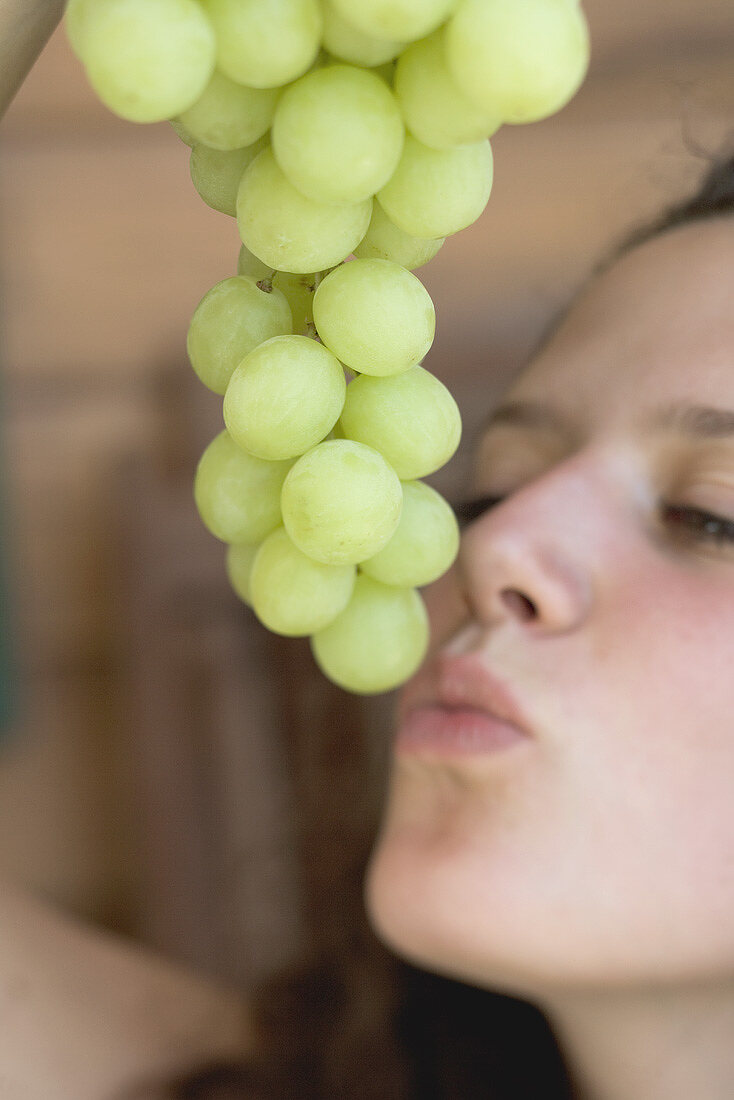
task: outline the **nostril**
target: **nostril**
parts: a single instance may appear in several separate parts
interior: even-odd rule
[[[510,589],[505,589],[499,594],[507,607],[524,621],[536,617],[537,611],[532,601],[516,590]]]

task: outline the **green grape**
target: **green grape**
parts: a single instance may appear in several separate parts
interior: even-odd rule
[[[283,522],[293,542],[306,555],[325,564],[354,564],[373,556],[390,540],[398,525],[402,504],[402,490],[398,477],[382,456],[373,449],[349,440],[331,440],[320,444],[297,460],[285,481],[281,499]]]
[[[340,423],[346,438],[360,442],[378,451],[396,472],[401,480],[413,480],[427,476],[442,467],[456,451],[461,438],[461,417],[456,403],[446,387],[434,376],[419,366],[388,378],[359,377],[348,386],[345,404]]]
[[[273,277],[273,286],[284,294],[290,306],[293,319],[293,333],[305,335],[308,330],[308,326],[313,323],[313,305],[314,295],[317,285],[317,276],[312,273],[297,274],[284,271],[276,271]]]
[[[415,366],[429,351],[435,335],[435,311],[430,295],[418,279],[398,264],[378,259],[358,259],[338,267],[325,278],[316,291],[313,305],[315,326],[322,341],[346,367],[363,374],[383,376],[396,374]]]
[[[246,170],[241,181],[237,201],[237,220],[241,239],[252,253],[274,269],[296,273],[310,273],[334,267],[348,257],[365,234],[371,217],[372,200],[348,206],[336,206],[318,203],[306,198],[290,183],[277,164],[271,149],[265,149]]]
[[[375,38],[365,34],[346,21],[334,7],[331,0],[323,0],[322,4],[324,21],[323,43],[327,51],[333,56],[349,63],[369,67],[382,65],[394,59],[402,49],[405,43]]]
[[[271,280],[274,274],[274,270],[266,265],[249,251],[245,245],[241,245],[238,257],[237,273],[240,275],[248,276],[258,281],[267,280]]]
[[[318,0],[201,0],[216,33],[218,67],[231,79],[254,88],[274,88],[289,83],[307,71],[318,56],[322,29],[322,17]]]
[[[491,192],[493,179],[493,158],[489,141],[483,141],[440,151],[429,148],[408,134],[400,163],[392,178],[376,197],[390,219],[411,236],[434,238],[452,235],[476,221],[486,206]]]
[[[405,43],[424,37],[445,21],[456,7],[458,0],[361,0],[332,0],[335,8],[345,20],[363,33],[378,38],[395,39]]]
[[[453,511],[447,501],[435,490],[421,481],[403,482],[403,508],[398,528],[389,543],[374,557],[360,564],[361,571],[384,584],[418,588],[432,583],[448,570],[456,558],[459,547],[459,527]]]
[[[192,181],[201,198],[213,209],[236,218],[236,207],[238,190],[245,170],[263,150],[267,143],[264,137],[252,145],[242,149],[230,151],[214,150],[203,144],[197,144],[193,147],[190,160],[190,168]]]
[[[389,260],[409,270],[414,271],[428,263],[437,254],[446,238],[433,239],[412,237],[390,221],[379,202],[374,202],[370,225],[364,238],[354,250],[354,255],[360,258]]]
[[[336,618],[348,604],[353,592],[356,578],[355,565],[330,565],[317,562],[303,554],[292,542],[284,528],[280,527],[263,542],[255,559],[250,578],[250,587],[252,606],[259,620],[271,631],[286,636],[307,636],[322,629]]]
[[[292,458],[302,454],[323,440],[336,422],[344,405],[346,383],[342,366],[328,349],[305,335],[277,336],[261,344],[248,354],[234,371],[226,391],[223,408],[225,425],[236,443],[251,454],[273,461]]]
[[[271,138],[275,159],[290,183],[307,198],[319,203],[352,204],[367,201],[390,179],[400,159],[404,138],[404,128],[399,108],[391,91],[375,73],[349,65],[336,64],[309,73],[285,90],[276,109]]]
[[[250,588],[250,580],[254,561],[261,544],[232,544],[227,547],[226,564],[226,570],[229,581],[236,594],[248,606],[252,607],[252,600]]]
[[[588,70],[590,49],[588,25],[580,5],[566,0],[462,0],[446,31],[446,59],[454,80],[478,106],[510,123],[526,123],[541,120],[559,111],[577,92]]]
[[[216,44],[213,30],[200,5],[193,0],[89,0],[76,13],[72,25],[89,81],[101,100],[110,110],[129,121],[145,123],[167,120],[188,109],[201,95],[214,71]]]
[[[215,71],[208,85],[199,99],[186,111],[179,116],[178,122],[183,125],[197,142],[222,151],[233,151],[251,145],[266,134],[271,125],[279,95],[278,90],[250,88],[231,80],[223,74]]]
[[[444,55],[445,32],[441,28],[428,38],[410,46],[400,57],[395,75],[394,88],[406,125],[415,138],[427,146],[437,149],[445,149],[486,139],[493,135],[503,121],[498,115],[476,106],[456,84],[449,72]]]
[[[280,504],[281,491],[286,476],[292,466],[292,461],[280,462],[268,462],[250,455],[237,446],[225,429],[210,443],[199,461],[194,481],[194,499],[204,526],[217,538],[228,543],[258,544],[282,522]]]
[[[311,644],[314,657],[322,672],[331,680],[346,690],[360,694],[374,694],[394,689],[411,677],[418,669],[427,653],[429,642],[429,622],[424,603],[416,590],[386,586],[367,576],[359,575],[356,580],[353,596],[346,608],[333,622],[313,636]]]
[[[169,123],[172,128],[182,142],[192,148],[196,145],[196,140],[182,124],[173,118]]]
[[[74,53],[81,61],[84,47],[83,43],[85,12],[88,0],[68,0],[64,17],[64,24],[68,41]]]
[[[262,342],[291,333],[292,321],[290,308],[284,296],[277,290],[267,292],[260,289],[253,277],[235,276],[219,282],[205,294],[193,314],[187,337],[187,350],[192,367],[203,384],[217,394],[224,394],[235,369],[242,360]]]

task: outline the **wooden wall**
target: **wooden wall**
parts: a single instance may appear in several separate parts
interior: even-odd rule
[[[3,453],[8,499],[2,521],[10,546],[23,710],[0,756],[0,867],[84,915],[124,927],[135,926],[143,902],[146,864],[138,824],[139,743],[130,681],[121,674],[130,625],[127,602],[166,583],[165,555],[175,559],[178,515],[192,530],[193,506],[178,484],[176,515],[161,519],[167,497],[155,493],[171,455],[186,485],[200,451],[221,425],[219,399],[193,384],[184,351],[188,319],[205,290],[234,271],[239,243],[233,221],[203,205],[188,179],[188,151],[166,124],[137,128],[110,115],[93,97],[61,31],[54,36],[0,128],[0,361],[3,373]],[[427,365],[450,384],[466,416],[465,446],[435,484],[452,494],[466,481],[473,432],[548,320],[599,257],[627,229],[692,188],[703,167],[697,146],[714,152],[734,128],[734,8],[729,0],[586,0],[595,53],[590,78],[573,103],[554,119],[528,127],[503,128],[493,141],[496,163],[495,191],[481,222],[453,239],[421,274],[438,305],[438,339]],[[221,548],[201,534],[185,558],[207,578],[222,565]],[[155,565],[137,583],[124,552],[126,529]],[[152,559],[139,545],[153,525],[159,538]],[[237,647],[227,625],[219,630],[220,644]],[[262,637],[251,623],[239,618],[244,637]],[[148,512],[129,495],[135,485],[147,502]],[[230,596],[221,621],[229,623],[236,600]]]

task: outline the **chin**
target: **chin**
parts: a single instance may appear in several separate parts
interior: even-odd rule
[[[385,829],[371,854],[364,883],[364,899],[367,915],[374,932],[387,948],[413,965],[458,981],[518,997],[528,996],[538,988],[538,973],[528,970],[528,950],[510,913],[500,920],[497,905],[488,907],[487,897],[477,893],[476,867],[470,854],[428,852],[415,837],[396,835]]]
[[[492,831],[471,826],[467,819],[452,829],[411,807],[409,813],[399,800],[389,806],[367,866],[363,895],[367,915],[373,930],[386,947],[410,964],[461,982],[514,997],[537,1001],[560,989],[594,987],[615,977],[615,966],[610,969],[582,895],[576,908],[563,888],[563,879],[544,858],[531,855],[524,847],[495,841]]]

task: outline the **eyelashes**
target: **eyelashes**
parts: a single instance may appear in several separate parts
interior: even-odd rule
[[[485,496],[459,503],[453,506],[461,531],[480,517],[485,512],[499,504],[505,498],[501,496]]]
[[[701,542],[730,545],[734,544],[734,521],[706,512],[696,508],[676,505],[663,505],[663,511],[669,520],[683,525],[685,536]]]
[[[734,521],[690,506],[670,504],[663,502],[660,506],[660,515],[664,522],[671,527],[675,536],[685,538],[694,542],[712,544],[720,546],[734,547]],[[506,499],[506,496],[481,496],[480,497],[453,505],[461,531]]]

